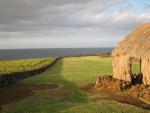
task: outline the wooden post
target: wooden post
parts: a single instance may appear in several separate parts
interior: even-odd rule
[[[132,58],[130,59],[131,61],[130,66],[130,70],[131,82],[133,82],[134,78],[132,71],[133,73],[132,62]]]
[[[130,68],[130,75],[132,75],[132,70],[133,72],[132,67],[132,61],[131,59]]]
[[[142,65],[141,67],[142,63],[142,60],[140,58],[140,76],[142,76]]]

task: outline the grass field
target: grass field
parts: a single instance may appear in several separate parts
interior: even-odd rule
[[[47,65],[54,61],[55,58],[39,58],[37,59],[30,59],[20,60],[4,61],[0,61],[0,75],[5,74],[7,74],[17,72],[27,71],[34,70],[38,69]]]
[[[98,76],[105,73],[112,74],[112,68],[111,64],[112,58],[110,57],[88,56],[90,57],[77,57],[65,58],[60,60],[52,67],[45,72],[36,76],[29,78],[23,80],[16,84],[35,84],[56,83],[61,84],[62,88],[53,89],[33,90],[34,94],[40,94],[45,95],[47,96],[42,96],[37,98],[35,95],[31,96],[10,104],[8,105],[3,106],[3,113],[150,113],[150,111],[144,110],[140,108],[138,108],[132,105],[124,104],[113,101],[107,100],[103,100],[93,101],[89,98],[95,95],[83,91],[79,88],[91,83],[95,83],[96,80]],[[48,95],[46,95],[51,93],[56,94],[65,94],[64,96],[52,95],[54,96]],[[4,89],[7,90],[7,88]]]

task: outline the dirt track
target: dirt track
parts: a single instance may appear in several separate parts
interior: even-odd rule
[[[43,95],[36,95],[32,92],[36,90],[52,89],[58,88],[60,86],[57,84],[30,84],[32,85],[26,84],[14,84],[14,85],[6,87],[0,89],[0,110],[0,112],[2,108],[1,107],[4,105],[8,104],[21,100],[30,96],[34,96],[33,95],[37,97],[47,96],[52,97],[64,96],[66,94],[60,94],[52,93],[48,92],[50,93]]]
[[[148,104],[144,102],[139,99],[131,97],[132,96],[125,95],[125,94],[112,91],[108,90],[109,89],[104,89],[98,90],[94,88],[94,84],[90,84],[82,88],[83,90],[91,93],[95,94],[95,96],[92,96],[90,99],[94,101],[103,100],[111,100],[116,101],[121,103],[130,104],[135,106],[140,107],[144,109],[150,110],[150,104]]]
[[[0,112],[1,110],[3,105],[9,104],[23,99],[28,97],[33,96],[37,98],[42,98],[49,97],[56,98],[68,95],[64,92],[65,93],[60,93],[51,91],[46,93],[34,93],[32,92],[38,90],[53,89],[58,88],[62,86],[58,84],[15,84],[12,86],[5,87],[0,89]],[[150,105],[145,103],[139,99],[133,98],[124,94],[119,94],[119,93],[104,89],[100,90],[98,90],[94,88],[94,84],[90,84],[86,86],[81,88],[83,90],[87,92],[93,93],[95,95],[90,98],[92,101],[107,100],[111,100],[116,101],[121,103],[130,104],[139,107],[149,110],[150,110]]]

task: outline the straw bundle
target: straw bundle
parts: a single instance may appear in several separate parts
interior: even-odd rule
[[[150,85],[150,23],[147,23],[140,25],[132,32],[121,42],[118,45],[112,52],[112,56],[114,56],[113,63],[113,74],[114,78],[120,79],[128,81],[131,81],[131,76],[130,78],[131,72],[131,58],[134,58],[141,59],[142,63],[141,72],[142,70],[143,79],[143,83],[147,85]]]
[[[142,69],[143,79],[143,83],[146,85],[150,85],[150,59],[142,59],[142,67],[141,71]]]
[[[140,58],[138,59],[143,58],[150,58],[150,23],[146,23],[144,24],[143,24],[139,26],[128,35],[123,41],[119,43],[117,47],[112,51],[112,56],[122,55],[126,55],[124,54],[131,56],[129,57]]]
[[[131,75],[130,71],[131,73],[131,68],[130,67],[131,61],[130,57],[126,55],[127,56],[123,55],[121,56],[117,56],[113,58],[113,74],[114,76],[113,77],[117,79],[125,80],[126,81],[130,81],[131,83],[131,78],[130,73]]]

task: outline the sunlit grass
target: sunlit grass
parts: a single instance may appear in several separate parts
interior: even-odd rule
[[[112,58],[110,57],[88,56],[90,57],[77,57],[65,58],[60,60],[52,67],[43,73],[33,77],[25,79],[20,82],[21,84],[46,83],[58,83],[63,85],[63,87],[59,89],[50,90],[50,91],[55,92],[65,92],[67,95],[63,97],[58,97],[57,99],[48,97],[42,98],[36,98],[33,96],[29,98],[24,99],[6,106],[4,108],[5,113],[149,113],[149,111],[144,110],[131,105],[123,104],[116,102],[108,100],[103,100],[93,101],[89,99],[94,94],[90,94],[80,89],[82,87],[87,84],[91,83],[95,83],[95,82],[99,75],[106,73],[111,74],[112,74]],[[43,90],[39,91],[44,94],[46,92]]]
[[[138,62],[132,62],[132,73],[135,74],[140,73],[140,63]]]
[[[49,64],[54,61],[55,58],[40,58],[36,59],[32,59],[18,60],[4,61],[0,61],[0,75],[3,74],[7,74],[17,72],[28,71],[38,69]]]

